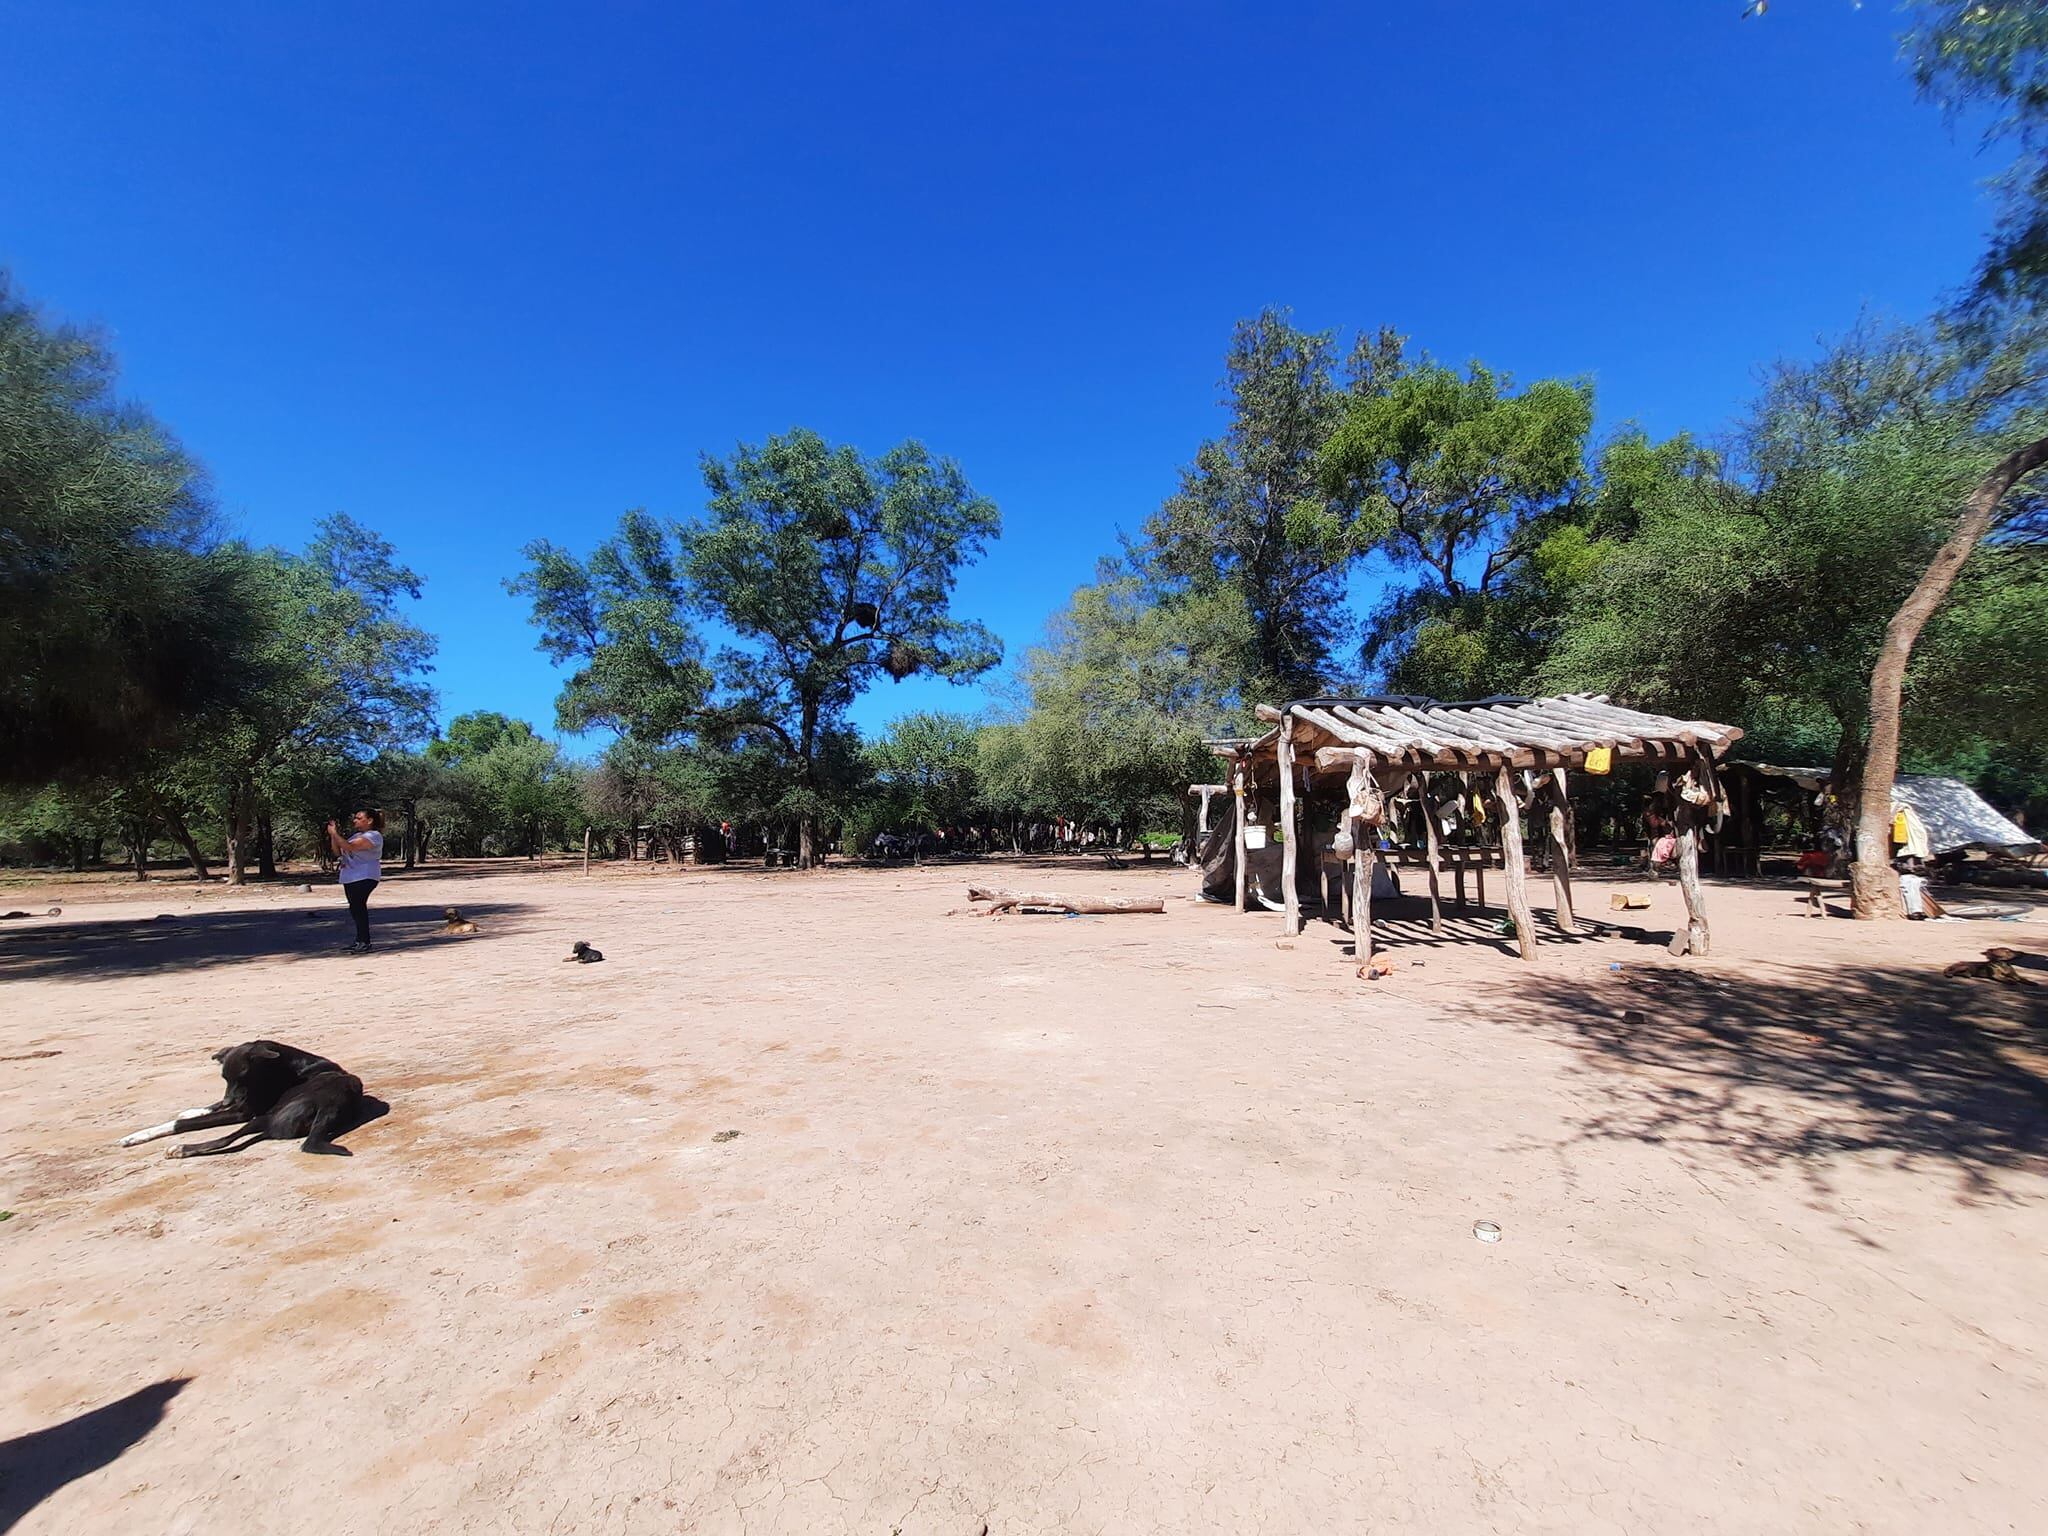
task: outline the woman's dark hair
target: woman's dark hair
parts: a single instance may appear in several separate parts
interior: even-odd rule
[[[362,807],[359,812],[368,817],[372,828],[381,833],[384,829],[384,817],[381,809]]]

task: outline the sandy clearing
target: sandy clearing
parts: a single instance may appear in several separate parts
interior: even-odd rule
[[[1281,950],[1278,921],[1173,901],[1166,916],[950,918],[971,878],[1117,894],[1184,893],[1185,873],[1034,865],[1031,869],[534,873],[479,864],[389,881],[376,898],[386,949],[352,962],[336,892],[54,885],[66,914],[0,932],[0,1240],[0,1429],[20,1531],[800,1532],[1460,1530],[1996,1531],[2048,1526],[2037,1426],[2048,1359],[2048,1095],[2041,996],[1940,979],[1938,965],[2000,940],[2048,949],[2044,923],[1870,926],[1805,920],[1785,889],[1712,889],[1718,957],[1686,966],[1626,937],[1546,948],[1530,968],[1485,941],[1431,947],[1397,921],[1394,979],[1365,987],[1321,926]],[[213,1095],[208,1051],[266,1033],[335,1055],[394,1106],[332,1160],[277,1146],[190,1164],[112,1145],[122,1133]],[[476,940],[429,936],[450,901],[485,924]],[[1632,921],[1668,933],[1678,900],[1666,885]],[[604,966],[558,964],[576,937],[606,950]]]

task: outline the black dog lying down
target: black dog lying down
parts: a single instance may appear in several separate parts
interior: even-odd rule
[[[302,1151],[344,1153],[331,1138],[382,1114],[386,1106],[364,1096],[361,1081],[327,1059],[275,1041],[258,1040],[223,1049],[212,1058],[221,1064],[226,1093],[214,1105],[180,1112],[174,1119],[124,1137],[120,1145],[130,1146],[169,1135],[233,1124],[239,1127],[224,1138],[170,1149],[169,1157],[212,1155],[242,1148],[261,1140],[302,1138]]]

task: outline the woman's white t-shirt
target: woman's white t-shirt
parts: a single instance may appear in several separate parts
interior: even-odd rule
[[[370,846],[361,850],[351,847],[341,855],[339,863],[339,881],[344,884],[381,879],[380,857],[383,840],[381,832],[371,830],[366,832],[350,834],[349,842],[360,838],[369,840]]]

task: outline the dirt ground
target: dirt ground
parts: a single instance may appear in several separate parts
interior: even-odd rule
[[[1639,933],[1548,943],[1527,967],[1476,919],[1442,943],[1404,902],[1385,927],[1396,976],[1359,983],[1333,927],[1278,946],[1280,919],[1192,904],[1187,872],[1046,860],[893,870],[545,871],[472,863],[389,880],[375,898],[382,949],[352,960],[337,890],[12,882],[0,905],[65,910],[0,929],[0,1507],[23,1532],[887,1532],[1728,1531],[2048,1530],[2048,1254],[2048,993],[1942,978],[1941,963],[2009,942],[2047,982],[2048,910],[2020,920],[1877,926],[1807,919],[1787,886],[1709,886],[1715,959],[1667,959],[1677,892],[1656,885]],[[218,1093],[214,1048],[265,1035],[340,1059],[392,1107],[329,1158],[280,1144],[189,1162],[117,1138]],[[1165,916],[956,917],[968,880],[1171,898]],[[474,939],[433,936],[451,901],[483,925]],[[1610,885],[1580,882],[1580,909],[1607,920]],[[559,963],[579,937],[609,956],[591,968]]]

